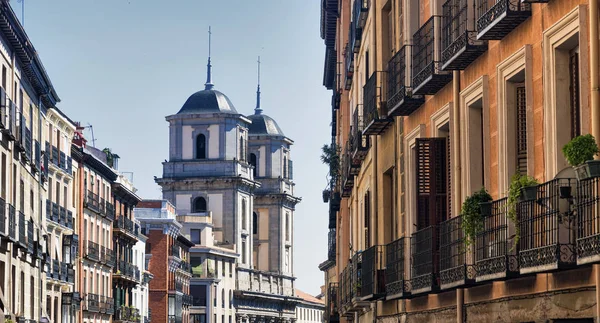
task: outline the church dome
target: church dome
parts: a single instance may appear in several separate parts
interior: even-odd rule
[[[274,119],[268,116],[263,114],[261,109],[257,109],[255,114],[248,116],[248,117],[252,122],[249,126],[249,134],[254,135],[279,136],[284,136],[283,132]]]
[[[207,89],[195,93],[190,96],[179,111],[178,114],[191,114],[214,113],[227,113],[236,114],[238,113],[234,106],[226,95],[219,91],[213,89],[207,86]]]

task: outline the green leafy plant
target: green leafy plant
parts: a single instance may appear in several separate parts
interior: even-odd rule
[[[329,166],[329,175],[334,182],[340,175],[340,149],[333,143],[329,145],[324,145],[322,148],[321,161],[325,164]]]
[[[562,148],[562,152],[566,159],[569,164],[574,167],[579,166],[586,162],[586,161],[591,160],[600,153],[600,151],[594,137],[590,134],[586,134],[574,138]]]
[[[462,216],[461,225],[462,229],[465,234],[465,245],[467,246],[473,243],[477,234],[483,229],[483,217],[480,206],[480,203],[493,201],[491,195],[487,192],[485,188],[481,188],[481,189],[465,199],[462,205]]]
[[[539,182],[534,178],[530,176],[526,175],[522,175],[517,173],[511,179],[510,187],[509,187],[507,203],[508,209],[508,218],[515,224],[516,232],[513,247],[511,248],[511,252],[517,244],[520,238],[520,230],[518,225],[517,212],[517,205],[521,198],[522,193],[521,188],[539,185]]]

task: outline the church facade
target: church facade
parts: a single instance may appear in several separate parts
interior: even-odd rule
[[[293,169],[290,152],[293,141],[285,136],[275,121],[263,113],[260,104],[260,87],[257,91],[257,104],[254,114],[247,116],[238,112],[226,95],[214,89],[211,79],[210,57],[205,89],[192,94],[177,113],[166,117],[169,124],[169,159],[163,163],[163,177],[156,180],[162,189],[164,199],[169,200],[177,209],[177,221],[182,224],[181,233],[196,245],[190,249],[190,263],[192,270],[190,293],[194,300],[190,310],[191,322],[295,322],[295,306],[299,301],[294,292],[293,251],[293,224],[295,205],[301,201],[294,194]]]

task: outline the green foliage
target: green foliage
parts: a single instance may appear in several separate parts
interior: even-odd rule
[[[508,209],[508,217],[515,225],[516,233],[513,246],[511,249],[512,251],[517,244],[520,238],[520,230],[518,225],[517,212],[517,205],[520,200],[522,192],[521,193],[521,188],[539,185],[539,182],[533,177],[516,173],[511,179],[510,187],[509,187],[507,203]]]
[[[599,154],[599,149],[594,137],[590,134],[579,136],[574,138],[561,149],[567,161],[571,166],[575,167],[581,165],[587,161],[592,160],[595,156]]]
[[[465,235],[465,245],[469,245],[473,243],[477,234],[483,229],[483,217],[480,208],[480,203],[493,201],[491,195],[487,192],[485,188],[481,188],[481,189],[465,199],[462,205],[462,216],[461,225]]]
[[[325,164],[329,166],[329,174],[333,181],[337,180],[340,174],[340,151],[333,142],[331,145],[324,145],[322,148],[321,161]]]

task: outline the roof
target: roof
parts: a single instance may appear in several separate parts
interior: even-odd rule
[[[314,303],[322,305],[325,305],[324,300],[319,299],[298,289],[295,289],[296,295],[297,296],[303,300],[307,302]]]
[[[208,88],[207,89],[199,91],[191,95],[184,104],[177,114],[191,114],[214,113],[223,113],[238,114],[238,113],[234,106],[226,95],[219,91]]]
[[[274,119],[268,116],[263,114],[261,109],[257,109],[255,114],[247,116],[252,122],[249,126],[249,133],[252,135],[280,136],[284,137],[285,136],[283,132]]]

